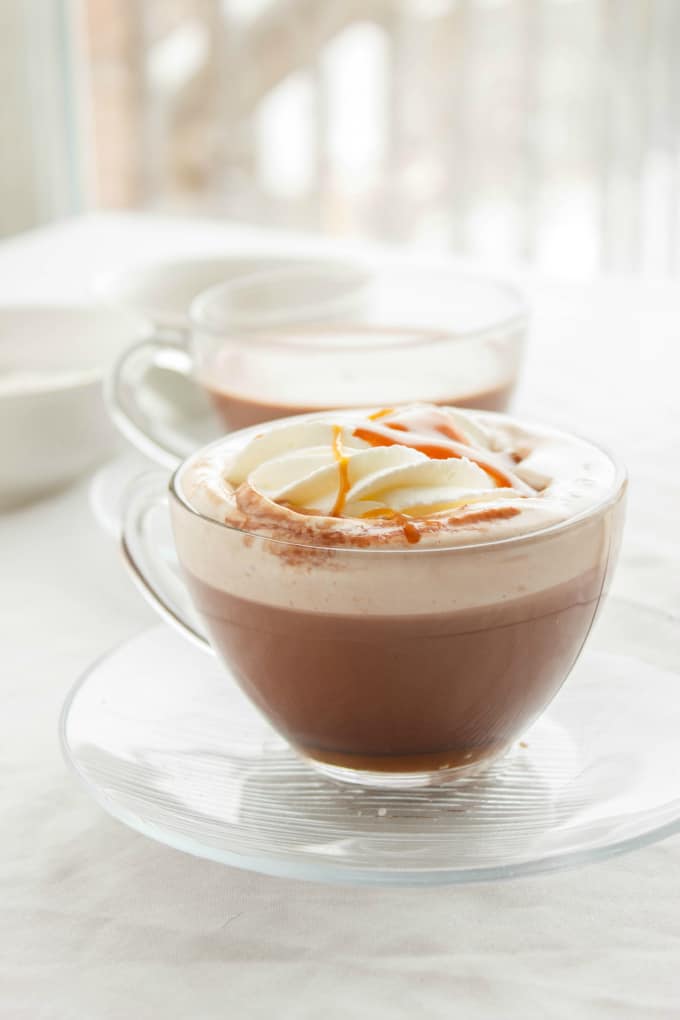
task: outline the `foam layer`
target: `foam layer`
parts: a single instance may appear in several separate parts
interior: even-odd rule
[[[391,411],[327,413],[292,419],[232,436],[192,459],[181,473],[178,488],[194,509],[210,518],[273,538],[323,546],[456,546],[526,534],[575,516],[607,497],[616,472],[610,458],[589,443],[551,430],[529,430],[505,417],[418,405]]]
[[[189,459],[176,478],[177,495],[202,517],[187,513],[179,501],[173,504],[173,520],[180,559],[190,572],[214,588],[270,604],[330,612],[439,612],[497,602],[553,587],[606,562],[617,525],[613,515],[624,486],[611,459],[592,444],[553,430],[525,427],[509,418],[487,412],[469,413],[421,405],[390,412],[343,412],[308,415],[233,434]],[[211,522],[225,523],[252,534],[214,527]],[[571,520],[570,528],[545,530]],[[598,505],[602,512],[578,519]]]

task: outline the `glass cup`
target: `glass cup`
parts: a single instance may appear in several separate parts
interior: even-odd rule
[[[207,289],[190,304],[190,334],[169,339],[155,338],[130,350],[115,367],[108,385],[109,406],[115,421],[141,451],[163,465],[175,467],[190,451],[226,431],[289,415],[323,410],[421,401],[497,410],[506,409],[517,379],[528,320],[526,304],[521,294],[507,283],[443,266],[404,259],[358,266],[325,262],[263,270]],[[202,401],[208,401],[216,414],[200,432],[192,427],[192,419],[206,412],[188,406],[179,425],[169,425],[167,412],[149,386],[149,374],[161,372],[193,378]],[[174,387],[167,382],[170,404]]]
[[[515,742],[555,696],[578,658],[608,587],[620,544],[626,485],[624,470],[613,460],[612,485],[601,501],[579,516],[530,534],[456,547],[391,549],[315,547],[267,538],[202,516],[183,493],[183,464],[169,483],[153,475],[138,484],[127,510],[122,547],[135,577],[160,612],[200,644],[211,646],[236,682],[275,728],[308,763],[331,778],[372,786],[407,788],[447,782],[485,767]],[[168,540],[163,534],[168,502],[181,579],[168,568]],[[235,434],[226,441],[240,444],[256,433],[256,427]]]

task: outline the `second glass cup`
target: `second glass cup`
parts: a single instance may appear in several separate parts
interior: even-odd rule
[[[194,300],[190,310],[189,339],[159,340],[128,352],[118,363],[109,383],[109,402],[115,419],[132,442],[160,463],[170,467],[212,435],[285,416],[322,410],[420,401],[497,410],[507,409],[518,375],[528,320],[527,308],[521,293],[507,283],[442,266],[402,261],[370,268],[323,263],[264,271],[212,287]],[[168,430],[147,383],[149,365],[192,378],[218,414],[197,439],[190,429]]]

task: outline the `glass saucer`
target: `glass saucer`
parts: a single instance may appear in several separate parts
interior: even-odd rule
[[[393,884],[453,883],[506,878],[583,864],[650,843],[680,830],[680,656],[675,619],[621,600],[611,600],[577,668],[547,712],[506,756],[481,776],[462,779],[452,785],[411,791],[367,790],[334,783],[306,766],[269,727],[213,658],[163,626],[145,632],[100,659],[75,686],[64,707],[61,727],[65,756],[93,797],[111,814],[149,837],[198,856],[269,874],[316,880]]]
[[[125,451],[99,468],[92,477],[89,487],[89,497],[90,507],[95,519],[104,532],[117,541],[120,539],[125,501],[129,488],[137,478],[151,470],[158,470],[158,466],[135,451]]]

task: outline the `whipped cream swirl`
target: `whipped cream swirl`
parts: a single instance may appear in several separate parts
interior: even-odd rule
[[[561,585],[565,579],[580,576],[607,557],[618,537],[624,478],[610,457],[592,444],[555,429],[526,425],[503,414],[414,405],[392,411],[333,411],[276,421],[229,435],[189,457],[176,476],[171,511],[179,558],[188,571],[213,589],[281,607],[343,613],[437,613],[495,603]],[[409,550],[407,574],[403,556],[335,556],[342,549]],[[459,556],[418,556],[417,550],[470,547]],[[536,546],[505,544],[506,539],[531,537],[543,533]],[[551,525],[583,519],[579,526],[552,530]],[[238,530],[234,532],[212,526],[214,521]]]
[[[485,435],[471,423],[438,408],[378,413],[363,420],[338,425],[324,420],[300,422],[272,430],[253,439],[235,459],[226,477],[233,486],[245,484],[269,501],[306,514],[349,519],[377,519],[398,514],[411,518],[425,518],[493,496],[527,494],[530,490],[488,447]]]
[[[430,405],[414,405],[394,410],[328,412],[272,423],[261,431],[249,430],[235,434],[189,461],[181,476],[181,489],[190,504],[202,514],[266,536],[313,544],[412,544],[425,540],[427,544],[454,544],[480,540],[480,531],[499,537],[537,529],[566,518],[586,507],[611,480],[611,462],[591,445],[552,430],[528,431],[503,415],[467,412]]]

